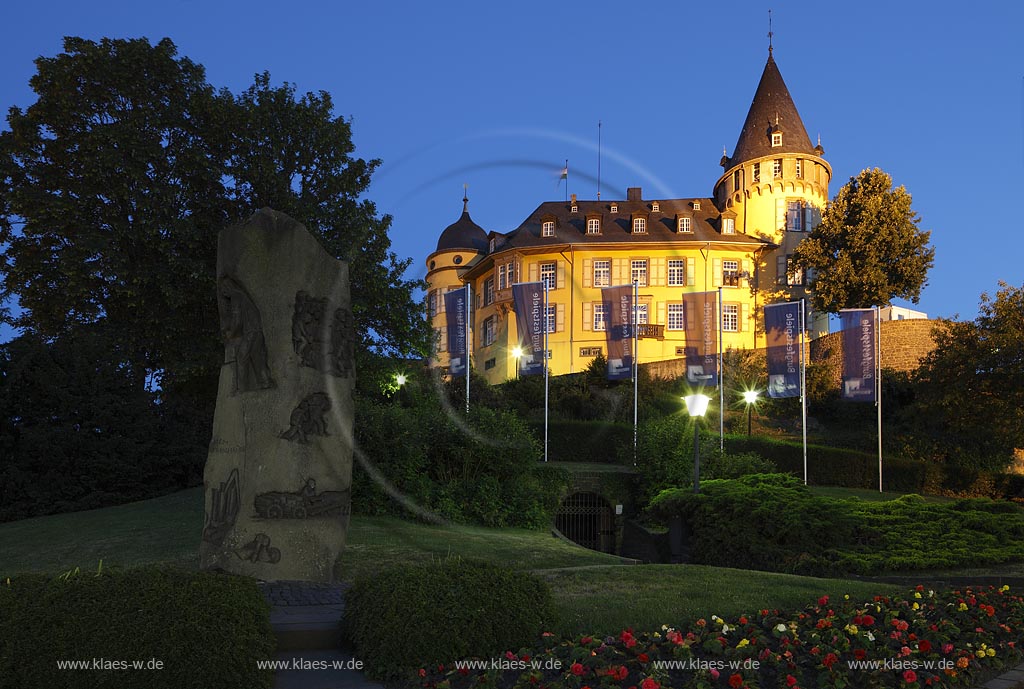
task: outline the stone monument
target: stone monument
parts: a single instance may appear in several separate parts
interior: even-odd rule
[[[348,265],[330,256],[304,226],[283,214],[264,208],[245,222],[222,231],[218,238],[217,291],[221,331],[225,346],[213,430],[205,472],[206,506],[199,565],[267,580],[281,579],[332,582],[345,543],[350,509],[352,450],[354,328],[349,294]]]

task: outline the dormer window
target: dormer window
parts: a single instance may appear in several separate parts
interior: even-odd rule
[[[578,206],[576,205],[572,205],[571,208],[571,212],[573,213],[577,213],[578,211]]]
[[[735,218],[722,218],[722,234],[735,234]]]
[[[610,209],[611,213],[616,213],[618,212],[618,208],[617,204],[611,204]]]
[[[542,223],[541,236],[544,237],[553,237],[555,233],[555,225],[554,221],[545,221]]]
[[[775,132],[771,134],[772,138],[772,147],[778,147],[782,146],[782,132]]]
[[[634,234],[647,233],[646,218],[640,217],[634,217],[632,223],[632,230]]]
[[[595,235],[600,234],[601,228],[601,222],[599,217],[590,217],[587,219],[586,232],[589,235]]]
[[[497,246],[497,239],[492,237],[489,241],[489,253],[493,253],[495,250]]]
[[[659,202],[655,201],[653,202],[652,203],[652,211],[655,212],[660,212],[660,206]]]
[[[688,233],[692,232],[691,225],[691,219],[688,217],[679,217],[677,225],[677,231],[682,233],[683,232]]]
[[[701,206],[700,201],[695,200],[692,204],[693,209],[696,211],[700,210]]]

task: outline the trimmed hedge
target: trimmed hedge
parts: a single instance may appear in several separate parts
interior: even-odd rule
[[[91,689],[136,687],[178,689],[182,687],[269,689],[274,681],[272,671],[257,669],[257,661],[273,658],[275,643],[269,620],[269,608],[253,580],[233,576],[147,568],[97,573],[82,573],[56,578],[31,575],[0,581],[0,687],[58,687]],[[57,661],[74,660],[93,662],[101,659],[107,661],[161,660],[163,669],[58,669]]]
[[[417,669],[474,657],[492,658],[530,643],[554,623],[555,613],[549,588],[545,582],[527,573],[510,570],[482,561],[451,559],[429,564],[398,567],[358,580],[346,593],[345,632],[370,677],[385,680],[415,680]]]
[[[617,423],[602,421],[558,420],[549,420],[548,429],[548,451],[550,461],[580,462],[619,463],[620,448],[633,448],[633,424]],[[534,435],[543,443],[544,431],[544,423],[531,422],[529,426]]]
[[[889,492],[914,493],[961,498],[988,498],[1024,501],[1024,475],[988,472],[956,466],[897,458],[889,458],[883,455],[883,488]],[[808,444],[808,478],[810,484],[873,489],[878,487],[878,454],[834,447]],[[726,437],[726,448],[732,452],[752,452],[772,461],[780,470],[803,477],[803,463],[802,444],[768,438],[730,435]]]

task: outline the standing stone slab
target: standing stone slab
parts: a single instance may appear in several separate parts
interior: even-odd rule
[[[225,345],[212,438],[205,470],[206,514],[200,549],[200,564],[203,569],[218,569],[266,580],[333,581],[345,545],[351,494],[354,337],[347,264],[331,257],[300,223],[280,213],[265,208],[243,223],[220,232],[217,267],[217,292],[222,336]]]

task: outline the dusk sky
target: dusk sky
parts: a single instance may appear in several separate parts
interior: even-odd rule
[[[731,154],[768,54],[768,5],[755,3],[624,3],[578,2],[452,3],[228,2],[224,1],[82,2],[9,3],[0,30],[0,107],[27,107],[36,100],[28,86],[36,57],[59,54],[63,36],[172,38],[181,54],[205,66],[210,84],[239,92],[251,84],[254,74],[268,69],[273,83],[293,82],[301,92],[325,90],[333,96],[336,114],[352,118],[357,156],[383,160],[368,195],[394,221],[391,235],[397,255],[414,259],[410,277],[422,277],[440,232],[460,216],[465,182],[473,219],[487,230],[510,231],[542,202],[565,197],[557,176],[568,158],[568,191],[586,199],[596,197],[598,121],[602,121],[602,199],[624,198],[626,186],[643,186],[645,199],[711,196],[724,147]],[[912,194],[921,228],[931,230],[937,258],[917,308],[931,316],[975,318],[981,292],[995,293],[1000,279],[1021,286],[1024,249],[1024,51],[1024,4],[1013,2],[786,2],[773,2],[774,56],[813,142],[819,137],[834,172],[830,196],[862,168],[881,167]]]

